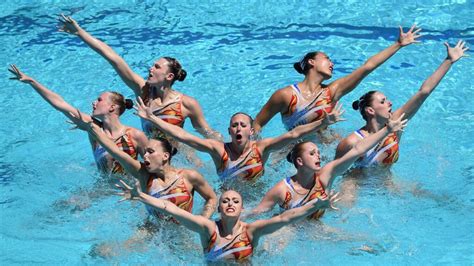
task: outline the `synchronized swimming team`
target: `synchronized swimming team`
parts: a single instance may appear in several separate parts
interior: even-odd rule
[[[399,144],[404,128],[456,61],[463,57],[468,49],[462,40],[452,47],[446,42],[447,56],[436,70],[422,85],[419,91],[400,108],[392,112],[392,103],[380,91],[369,91],[353,102],[352,109],[359,110],[366,124],[342,140],[337,147],[335,159],[322,166],[318,145],[304,137],[316,133],[320,134],[331,125],[342,120],[343,111],[338,101],[357,87],[361,81],[403,47],[418,42],[421,30],[414,25],[406,32],[400,27],[399,38],[395,43],[367,60],[364,64],[348,75],[325,85],[324,81],[332,77],[334,65],[327,55],[317,51],[308,53],[293,65],[297,72],[305,76],[304,80],[276,91],[253,120],[251,116],[242,112],[235,113],[230,119],[228,131],[232,141],[226,143],[222,141],[222,135],[210,128],[199,104],[196,100],[171,88],[175,81],[184,81],[186,72],[174,57],[161,57],[150,67],[147,81],[135,73],[113,49],[84,30],[71,17],[60,15],[61,30],[77,36],[91,48],[108,61],[127,86],[133,90],[137,98],[136,114],[140,117],[143,131],[121,124],[119,116],[134,103],[116,91],[103,92],[92,105],[92,116],[84,113],[70,105],[63,98],[12,65],[9,70],[15,79],[32,86],[47,102],[66,116],[79,128],[87,132],[99,172],[118,179],[123,199],[138,200],[145,203],[150,214],[161,219],[169,217],[174,221],[199,234],[206,261],[249,259],[263,234],[270,234],[285,226],[307,217],[319,219],[327,208],[332,208],[341,197],[331,190],[334,179],[350,169],[387,169],[399,159]],[[244,184],[257,180],[264,174],[264,166],[271,152],[281,150],[286,147],[291,147],[286,159],[295,166],[297,174],[284,178],[266,193],[260,203],[250,212],[256,214],[270,211],[278,203],[282,212],[278,216],[249,223],[242,222],[243,197],[233,189],[230,181],[240,181]],[[213,160],[217,174],[228,190],[223,192],[218,200],[213,188],[200,173],[192,169],[182,169],[171,166],[171,160],[178,150],[183,151],[186,146],[177,143],[183,143],[199,151],[209,154]],[[260,138],[261,130],[279,112],[283,123],[288,132],[273,138]],[[201,215],[192,214],[195,190],[205,201]],[[183,127],[186,118],[190,119],[193,126],[204,138],[186,132]],[[221,214],[218,221],[209,220],[216,209]],[[133,177],[130,182],[127,173]]]

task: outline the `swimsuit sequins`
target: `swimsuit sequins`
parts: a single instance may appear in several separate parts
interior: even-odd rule
[[[100,171],[104,173],[121,174],[125,174],[125,170],[123,168],[99,143],[95,142],[93,149],[93,153],[97,166]],[[131,134],[131,128],[127,128],[122,136],[118,137],[114,142],[121,150],[130,155],[133,159],[137,159],[138,154]]]
[[[246,229],[244,232],[244,229],[228,243],[218,246],[216,242],[219,231],[217,224],[216,225],[216,229],[212,235],[208,247],[205,251],[205,256],[206,260],[214,262],[223,260],[228,259],[243,260],[250,257],[253,253],[253,247],[250,241]]]
[[[293,92],[287,112],[287,115],[282,115],[282,121],[285,127],[288,131],[291,130],[297,126],[307,124],[314,121],[321,119],[324,115],[324,110],[328,113],[332,111],[332,102],[331,93],[329,88],[325,88],[321,95],[309,102],[306,101],[301,94],[301,92],[296,83],[290,86],[293,90]]]
[[[221,169],[218,170],[218,175],[221,180],[228,179],[241,178],[248,181],[257,179],[264,174],[264,170],[263,164],[260,152],[258,151],[257,144],[254,142],[248,152],[240,157],[235,161],[230,161],[228,150],[230,153],[230,143],[224,143],[225,150],[221,160]]]
[[[358,159],[355,163],[355,168],[365,168],[378,165],[385,166],[389,166],[397,162],[399,154],[399,150],[398,139],[396,133],[391,133],[386,137],[374,147],[368,151],[367,151],[365,155]],[[365,137],[359,129],[354,132],[359,138],[364,139]]]
[[[314,175],[315,182],[313,186],[304,196],[300,197],[291,183],[291,177],[284,178],[284,183],[287,188],[285,195],[285,199],[282,205],[280,205],[281,210],[283,211],[303,206],[308,202],[318,197],[324,198],[328,196],[327,195],[323,186],[317,175]],[[319,219],[324,213],[325,210],[321,209],[307,217],[313,219]]]

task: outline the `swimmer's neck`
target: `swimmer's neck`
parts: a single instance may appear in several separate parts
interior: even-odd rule
[[[221,217],[220,221],[219,222],[220,226],[219,230],[220,236],[224,237],[230,235],[234,236],[233,235],[237,233],[241,226],[240,217]]]
[[[232,142],[230,144],[231,152],[236,155],[237,155],[237,158],[241,156],[244,152],[248,150],[251,145],[252,140],[249,140],[245,143],[239,144]]]
[[[158,98],[163,102],[173,91],[170,85],[168,84],[157,84],[153,85],[150,85],[151,91],[152,99],[158,99]]]
[[[384,118],[385,121],[377,121],[377,119],[373,118],[371,119],[370,119],[362,129],[366,131],[370,134],[376,133],[377,132],[383,128],[388,121],[387,122]]]
[[[114,138],[120,136],[117,136],[123,134],[124,125],[120,123],[119,117],[116,115],[106,115],[101,119],[102,121],[102,128],[105,134],[110,137]]]
[[[305,77],[305,78],[300,84],[300,89],[303,90],[307,91],[314,92],[322,90],[322,82],[324,81],[324,77],[320,74],[313,72],[310,71]]]
[[[309,169],[303,169],[303,167],[300,167],[297,171],[297,172],[294,176],[293,181],[297,182],[300,186],[306,189],[309,189],[313,187],[315,181],[314,176],[317,172],[314,171]]]
[[[163,180],[166,180],[166,176],[170,174],[168,173],[176,172],[176,169],[173,167],[168,163],[169,164],[164,165],[162,168],[158,169],[154,172],[152,173],[154,174],[159,178]]]

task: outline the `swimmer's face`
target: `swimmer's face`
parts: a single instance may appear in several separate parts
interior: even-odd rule
[[[233,116],[230,122],[230,127],[229,125],[228,131],[232,139],[232,142],[239,145],[244,144],[246,144],[250,137],[253,133],[254,132],[252,127],[251,122],[249,117],[243,114],[238,114],[234,116]]]
[[[149,173],[153,173],[163,168],[164,165],[168,162],[170,158],[170,154],[164,150],[162,145],[159,141],[151,139],[150,138],[147,145],[145,150],[145,154],[143,156],[144,164]]]
[[[147,79],[147,83],[151,85],[157,85],[162,84],[167,82],[171,83],[172,82],[174,78],[174,74],[169,72],[171,71],[170,70],[168,66],[168,62],[165,58],[161,58],[155,62],[154,63],[149,69],[149,74]]]
[[[243,204],[241,195],[235,191],[230,190],[223,193],[219,200],[219,204],[218,209],[221,214],[221,216],[232,217],[239,217],[243,208]]]
[[[312,65],[315,70],[322,75],[323,75],[324,79],[328,79],[332,77],[333,70],[334,64],[326,54],[321,52],[318,52],[316,56],[312,59],[308,60],[308,63]]]
[[[295,158],[296,162],[299,167],[304,167],[315,172],[320,170],[321,168],[321,162],[320,153],[318,148],[317,145],[311,142],[308,142],[304,144],[301,150],[300,155]]]
[[[103,92],[105,93],[100,94],[98,98],[92,103],[93,113],[92,111],[92,116],[99,118],[103,117],[105,115],[113,112],[115,106],[110,99],[111,94],[108,92]]]
[[[372,98],[372,102],[366,107],[366,111],[367,117],[374,117],[382,123],[384,123],[390,118],[392,111],[392,104],[383,93],[379,92],[375,92]]]

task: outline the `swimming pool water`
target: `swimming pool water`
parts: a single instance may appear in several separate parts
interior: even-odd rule
[[[310,50],[323,50],[335,63],[334,79],[349,73],[372,55],[391,44],[398,37],[398,24],[408,27],[415,21],[423,27],[423,43],[404,48],[362,82],[356,90],[343,98],[347,121],[333,126],[338,133],[346,135],[363,124],[358,113],[350,109],[350,103],[367,90],[383,90],[397,108],[404,103],[436,68],[445,56],[444,40],[453,43],[461,38],[474,45],[473,3],[469,1],[412,1],[400,6],[399,1],[326,1],[306,3],[299,1],[209,1],[204,4],[191,1],[30,1],[4,1],[0,5],[0,50],[2,90],[0,94],[0,136],[2,140],[0,159],[0,262],[8,264],[204,264],[199,243],[195,236],[182,228],[167,224],[151,239],[125,249],[120,247],[146,218],[144,205],[136,203],[116,203],[117,197],[108,195],[112,189],[99,178],[85,133],[69,130],[64,117],[49,106],[27,85],[8,80],[7,65],[12,63],[64,97],[68,101],[85,112],[91,110],[91,103],[101,91],[112,89],[133,96],[108,64],[76,38],[56,31],[56,14],[63,12],[74,17],[81,26],[113,47],[143,77],[155,58],[166,55],[178,58],[188,72],[186,81],[175,84],[175,88],[198,99],[211,126],[225,134],[231,114],[241,110],[255,115],[275,90],[302,79],[292,68],[292,64]],[[342,206],[340,211],[327,213],[320,224],[304,222],[263,239],[252,260],[256,264],[451,264],[472,265],[474,261],[474,166],[472,137],[474,133],[474,110],[470,101],[474,93],[472,75],[474,70],[472,58],[464,58],[455,64],[436,90],[409,124],[401,142],[400,160],[392,169],[394,188],[387,188],[385,179],[376,177],[364,181],[353,206]],[[263,187],[257,198],[278,181],[294,171],[289,164],[282,163],[278,169],[269,168],[259,184]],[[219,187],[212,163],[206,155],[201,155],[206,164],[199,170],[215,188]],[[91,251],[102,242],[115,247],[112,258],[105,259],[94,256]],[[278,116],[264,128],[263,136],[275,136],[285,131]],[[122,117],[125,124],[140,127],[138,119],[128,112]],[[325,159],[333,157],[335,144],[321,147]],[[200,211],[202,200],[196,196],[195,213]],[[258,203],[254,201],[245,203],[248,209]],[[186,165],[179,156],[175,165]],[[188,121],[186,129],[193,131]]]

